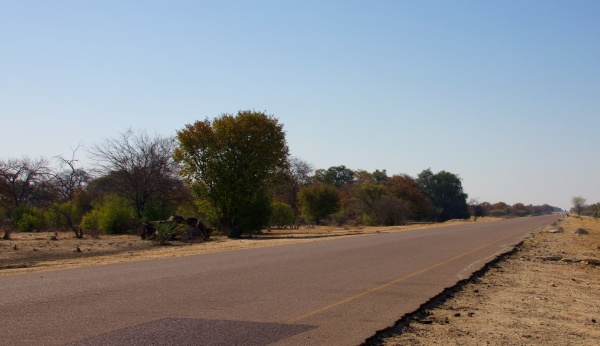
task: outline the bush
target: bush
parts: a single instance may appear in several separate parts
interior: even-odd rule
[[[55,229],[66,230],[71,226],[75,226],[79,225],[82,220],[82,213],[79,209],[74,203],[70,202],[59,203],[53,204],[44,214],[46,226],[51,227]]]
[[[271,206],[272,210],[272,214],[270,220],[270,225],[281,229],[287,226],[293,225],[295,220],[295,215],[293,210],[291,206],[285,203],[281,202],[274,202]]]
[[[338,190],[333,186],[319,183],[306,186],[301,188],[298,194],[298,198],[301,206],[302,215],[305,220],[319,224],[321,220],[334,213],[339,210],[340,198]]]
[[[332,223],[337,226],[343,226],[347,224],[352,224],[357,225],[359,224],[358,220],[355,220],[356,216],[350,211],[345,209],[343,209],[339,211],[328,216],[330,218]]]
[[[177,234],[176,225],[174,222],[157,222],[156,225],[156,230],[155,239],[158,245],[167,245],[168,240],[172,240]]]
[[[19,231],[29,232],[42,229],[44,225],[44,220],[42,212],[35,208],[26,206],[19,206],[14,209],[12,215],[13,223]]]
[[[371,215],[364,213],[360,219],[359,224],[365,226],[373,226],[378,224],[378,223],[375,218]]]
[[[98,209],[93,209],[93,210],[85,214],[82,218],[81,224],[80,224],[83,229],[90,230],[99,230],[98,223],[98,219],[99,213]]]
[[[82,220],[81,225],[84,229],[97,229],[106,234],[117,234],[124,233],[132,227],[136,220],[135,217],[135,211],[128,202],[128,201],[120,197],[114,195],[110,195],[105,197],[101,204],[85,215]]]
[[[36,214],[24,214],[21,219],[17,224],[17,228],[21,231],[25,232],[29,232],[39,230],[41,230],[44,224],[43,220],[41,216]]]

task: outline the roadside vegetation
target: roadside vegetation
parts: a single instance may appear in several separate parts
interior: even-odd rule
[[[183,220],[194,220],[205,241],[213,230],[233,239],[267,230],[319,225],[346,226],[392,226],[415,222],[442,222],[452,219],[476,219],[483,216],[504,217],[518,217],[551,213],[560,210],[547,204],[541,206],[482,202],[471,198],[463,191],[461,178],[455,173],[425,169],[415,177],[404,174],[389,175],[385,169],[370,172],[341,165],[316,169],[308,162],[290,155],[282,124],[273,116],[257,111],[241,111],[236,114],[227,114],[189,124],[170,137],[149,134],[144,131],[127,130],[114,138],[108,138],[84,150],[80,145],[72,150],[71,157],[37,158],[6,158],[0,161],[0,217],[3,239],[10,239],[12,232],[31,232],[35,231],[72,232],[75,238],[96,237],[102,234],[130,234],[142,231],[140,226],[166,220],[175,214]],[[169,229],[161,225],[161,231],[149,238],[161,245],[181,235],[180,227]],[[598,215],[599,204],[587,206],[584,199],[580,212],[584,215]],[[89,167],[81,166],[80,158],[86,155],[93,164]]]

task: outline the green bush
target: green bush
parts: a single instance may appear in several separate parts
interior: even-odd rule
[[[85,214],[82,218],[81,224],[80,224],[83,229],[90,230],[99,230],[98,223],[98,219],[99,211],[98,209],[94,209],[89,212]]]
[[[96,229],[101,231],[106,234],[118,234],[127,232],[134,224],[136,220],[135,215],[135,211],[128,201],[120,197],[113,195],[107,195],[103,200],[101,204],[85,215],[82,220],[81,225],[84,229]]]
[[[282,228],[293,225],[295,220],[295,215],[293,210],[291,206],[285,203],[281,202],[274,202],[271,206],[272,210],[272,214],[270,220],[270,225],[278,228]]]
[[[66,222],[63,217],[56,209],[52,208],[58,205],[54,204],[50,209],[44,212],[44,220],[46,225],[51,229],[60,230],[64,230],[67,226]]]
[[[17,224],[17,228],[21,231],[26,232],[30,232],[43,229],[44,223],[43,219],[38,213],[34,214],[24,214],[20,220]]]
[[[322,219],[323,219],[339,210],[340,200],[339,192],[334,186],[318,183],[302,187],[297,195],[301,206],[303,218],[309,222],[313,222],[318,225]]]
[[[44,219],[47,227],[51,227],[55,229],[65,230],[69,229],[69,221],[75,226],[79,225],[82,220],[82,212],[75,203],[69,202],[65,202],[63,203],[56,203],[51,206],[44,214]]]
[[[30,232],[36,230],[41,230],[44,226],[44,220],[43,213],[37,209],[32,207],[24,206],[19,206],[14,209],[12,215],[13,223],[19,231]]]

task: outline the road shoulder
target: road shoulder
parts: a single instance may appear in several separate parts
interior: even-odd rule
[[[569,217],[562,219],[554,225],[546,228],[525,241],[512,252],[501,259],[492,263],[470,279],[434,299],[417,312],[405,317],[395,328],[383,332],[369,340],[368,345],[467,345],[500,344],[595,345],[600,344],[600,254],[600,221],[590,218]],[[576,234],[577,229],[585,230],[588,234]]]

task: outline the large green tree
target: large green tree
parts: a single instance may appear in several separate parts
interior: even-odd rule
[[[248,111],[240,111],[235,115],[225,114],[211,120],[198,121],[177,132],[178,147],[175,151],[175,159],[181,166],[181,174],[191,183],[200,205],[205,211],[213,214],[219,221],[221,229],[228,237],[237,238],[243,233],[255,231],[268,223],[270,216],[269,190],[286,169],[289,152],[282,124],[275,118],[262,112]]]
[[[468,195],[463,191],[461,180],[457,175],[449,172],[443,171],[434,174],[429,168],[421,172],[418,176],[416,182],[423,193],[431,202],[433,206],[433,216],[436,221],[444,221],[457,218],[467,218],[470,216],[468,211],[467,200]]]

